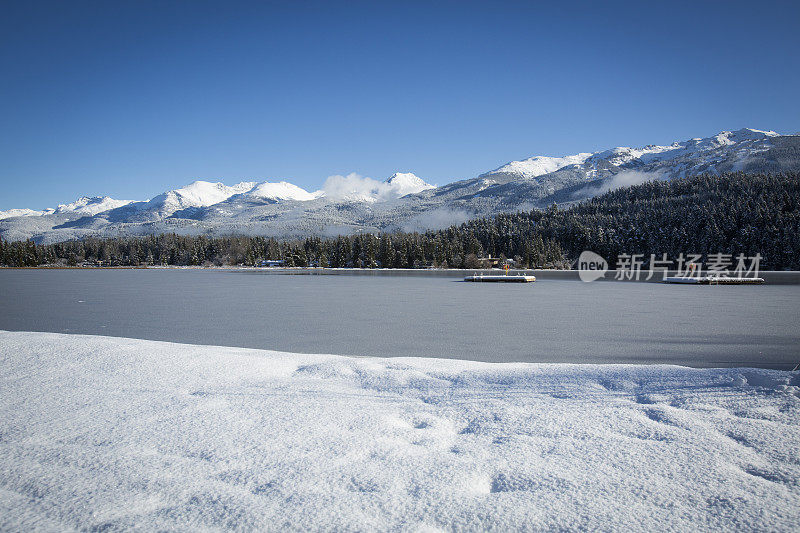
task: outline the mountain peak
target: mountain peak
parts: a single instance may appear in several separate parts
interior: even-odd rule
[[[123,206],[132,203],[132,201],[126,200],[118,200],[105,196],[96,196],[92,197],[84,196],[74,202],[67,204],[60,204],[54,211],[55,214],[76,213],[92,216],[96,214]]]
[[[780,133],[770,130],[761,130],[750,128],[743,128],[737,131],[742,132],[749,132],[759,134],[770,137],[780,136]]]
[[[266,199],[281,200],[307,201],[316,199],[321,195],[318,193],[311,193],[300,187],[285,181],[275,182],[264,181],[251,189],[248,194],[253,197]]]
[[[384,182],[389,185],[394,193],[401,197],[409,194],[413,194],[434,188],[434,186],[429,184],[419,177],[412,173],[408,173],[396,172]]]
[[[769,147],[771,138],[781,136],[778,132],[745,128],[733,131],[723,131],[707,138],[695,138],[682,142],[677,141],[665,146],[651,144],[641,147],[629,147],[623,146],[593,153],[583,153],[562,157],[536,156],[518,161],[513,161],[481,176],[488,177],[500,174],[512,179],[531,179],[546,175],[571,166],[584,169],[591,176],[597,164],[623,168],[632,165],[650,164],[655,162],[685,159],[694,159],[698,161],[698,166],[711,162],[720,157],[727,157],[731,154],[715,154],[716,151],[741,143]]]
[[[17,217],[34,217],[52,213],[54,211],[51,209],[44,211],[34,210],[26,208],[16,208],[4,211],[0,211],[0,220]]]
[[[287,181],[245,181],[233,185],[201,180],[165,192],[148,201],[132,203],[103,196],[85,196],[69,204],[42,211],[14,210],[0,212],[0,233],[5,240],[34,239],[47,243],[93,235],[112,235],[168,232],[221,234],[243,232],[285,237],[298,237],[311,234],[326,235],[363,231],[390,231],[401,228],[418,230],[442,227],[474,217],[589,198],[607,190],[655,179],[674,179],[702,173],[717,174],[731,172],[800,171],[795,158],[783,157],[776,146],[800,148],[799,137],[781,136],[773,131],[744,128],[662,145],[642,143],[641,147],[618,147],[594,153],[585,152],[561,157],[537,156],[511,162],[485,174],[437,188],[410,172],[397,172],[382,181],[355,174],[329,176],[320,191],[310,192]],[[103,213],[122,206],[126,207],[108,215]],[[423,192],[435,188],[433,195]]]
[[[580,153],[578,154],[561,157],[535,156],[523,160],[510,162],[494,170],[481,175],[481,177],[489,176],[497,174],[517,174],[525,178],[529,179],[554,172],[567,166],[583,164],[593,153]]]
[[[205,197],[211,197],[221,195],[228,195],[244,193],[256,186],[257,182],[241,182],[232,186],[228,186],[221,182],[213,182],[197,180],[184,187],[170,191],[186,196],[194,196],[199,199]]]
[[[213,183],[201,180],[197,180],[184,187],[168,191],[157,196],[146,203],[146,207],[159,209],[164,214],[191,207],[207,207],[226,200],[236,194],[241,194],[249,191],[256,186],[256,182],[241,182],[229,187],[220,182]]]
[[[771,137],[779,136],[779,134],[773,131],[766,131],[749,128],[742,128],[735,131],[724,131],[713,137],[721,144],[729,145],[739,142],[754,140],[762,140]]]

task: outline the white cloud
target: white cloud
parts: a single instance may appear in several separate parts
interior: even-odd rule
[[[381,182],[355,173],[350,173],[345,176],[341,175],[333,175],[328,177],[323,186],[323,190],[326,197],[335,200],[364,201],[376,201],[390,189],[387,185]]]
[[[337,175],[329,176],[325,182],[322,189],[326,197],[335,201],[384,201],[419,192],[433,187],[411,173],[397,173],[390,180],[380,181],[354,173],[344,175]]]
[[[632,170],[621,172],[607,179],[603,180],[596,186],[590,186],[575,192],[574,197],[579,198],[586,198],[598,195],[621,188],[637,185],[650,181],[664,180],[668,178],[663,173],[657,172],[643,172]]]
[[[444,229],[454,225],[463,223],[475,217],[475,214],[462,210],[440,208],[421,213],[405,221],[401,226],[401,230],[405,232],[409,232]]]

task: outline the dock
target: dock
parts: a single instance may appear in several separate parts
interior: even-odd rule
[[[682,276],[665,277],[663,283],[684,284],[717,285],[742,285],[761,284],[765,283],[765,279],[758,277],[752,277],[748,278],[742,277],[718,276],[688,277]]]
[[[472,275],[464,278],[464,281],[471,282],[496,282],[519,283],[535,282],[536,280],[535,276],[529,275]]]

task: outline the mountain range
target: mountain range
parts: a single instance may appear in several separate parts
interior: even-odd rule
[[[240,234],[282,237],[323,236],[361,232],[437,229],[477,217],[580,201],[613,189],[652,180],[668,180],[702,173],[745,172],[776,172],[800,169],[800,136],[745,128],[737,131],[725,131],[711,137],[690,139],[664,146],[648,145],[640,148],[620,147],[598,152],[588,152],[562,157],[537,156],[511,162],[476,177],[435,187],[412,173],[396,173],[383,182],[355,174],[329,177],[321,190],[310,192],[285,181],[243,182],[230,186],[200,180],[145,201],[118,200],[107,197],[83,197],[74,202],[41,211],[26,209],[0,210],[0,237],[8,241],[30,239],[43,244],[92,236],[144,235],[168,232],[211,235]]]

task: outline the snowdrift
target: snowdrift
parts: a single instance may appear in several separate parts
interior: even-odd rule
[[[219,530],[622,530],[795,529],[800,518],[800,390],[796,373],[750,369],[694,369],[670,366],[492,364],[435,359],[382,359],[296,354],[103,337],[0,331],[0,530],[136,529]]]

